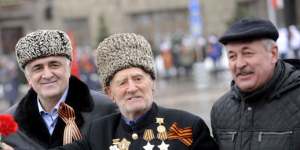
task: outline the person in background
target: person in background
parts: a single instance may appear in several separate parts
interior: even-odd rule
[[[13,56],[6,55],[2,55],[2,56],[0,59],[0,73],[1,77],[0,78],[0,82],[2,83],[3,93],[3,97],[9,104],[9,106],[12,106],[16,101],[18,97],[19,93],[19,83],[20,81],[18,79],[18,67],[15,61],[16,60],[11,57]]]
[[[232,24],[229,28],[219,40],[226,48],[230,71],[233,77],[230,90],[219,99],[213,106],[211,114],[211,121],[213,134],[221,150],[296,150],[300,149],[300,117],[300,83],[299,60],[289,61],[284,61],[278,58],[279,53],[276,41],[279,35],[275,26],[268,20],[258,19],[254,18],[252,19],[242,19]]]
[[[29,150],[36,149],[48,149],[82,139],[82,133],[85,132],[90,121],[112,113],[116,111],[116,107],[107,96],[99,92],[89,90],[88,86],[71,74],[72,49],[69,38],[65,32],[58,30],[39,30],[28,34],[17,42],[16,47],[16,57],[19,66],[24,73],[30,87],[28,91],[21,101],[11,108],[6,112],[13,114],[19,126],[19,132],[4,139],[5,142],[16,149],[25,149]]]
[[[299,59],[300,59],[300,54],[299,56],[300,48],[300,32],[295,25],[292,25],[288,27],[288,31],[289,43],[290,48],[293,52],[294,56],[294,58]]]

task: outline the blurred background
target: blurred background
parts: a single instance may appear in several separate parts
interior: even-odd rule
[[[212,105],[217,99],[229,89],[231,78],[227,65],[225,50],[217,40],[231,23],[242,17],[256,17],[269,19],[278,27],[280,34],[278,41],[281,58],[299,58],[300,36],[298,29],[300,22],[300,10],[296,8],[300,5],[300,0],[178,0],[60,0],[0,0],[0,112],[4,111],[10,106],[18,101],[29,90],[22,72],[18,68],[15,57],[14,50],[15,45],[19,38],[30,32],[40,29],[58,29],[66,31],[70,37],[74,51],[73,74],[88,84],[91,89],[101,90],[94,62],[94,50],[101,41],[110,34],[121,32],[134,32],[145,36],[151,44],[154,54],[158,75],[156,95],[156,101],[161,105],[185,110],[201,116],[210,125],[209,115]]]

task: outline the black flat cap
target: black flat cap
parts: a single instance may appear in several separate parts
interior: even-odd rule
[[[277,30],[275,26],[269,21],[268,20],[256,19],[242,19],[232,24],[229,28],[219,40],[219,42],[220,42],[225,45],[230,42],[242,41],[246,41],[263,38],[267,38],[272,39],[276,41],[279,35]]]

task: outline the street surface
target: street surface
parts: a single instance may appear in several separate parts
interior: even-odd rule
[[[228,90],[230,85],[231,77],[230,73],[225,69],[219,71],[215,73],[213,73],[209,70],[205,68],[206,67],[202,64],[199,63],[194,65],[194,69],[192,77],[184,77],[177,79],[175,78],[168,81],[162,80],[158,80],[156,89],[157,88],[155,96],[155,101],[162,106],[174,108],[184,110],[200,116],[207,124],[210,128],[210,114],[211,108],[214,102]]]

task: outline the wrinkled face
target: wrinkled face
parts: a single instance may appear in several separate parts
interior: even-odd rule
[[[226,45],[226,48],[228,53],[229,63],[229,67],[233,77],[233,79],[238,87],[244,92],[251,92],[261,87],[270,80],[273,74],[278,55],[277,49],[276,45],[271,45],[268,50],[267,47],[263,42],[263,40],[258,40],[250,42],[240,42],[230,43]]]
[[[58,101],[64,92],[67,87],[69,83],[69,79],[71,74],[70,71],[71,71],[70,62],[66,57],[58,56],[51,56],[49,57],[48,57],[37,59],[29,63],[25,66],[25,75],[27,80],[29,84],[35,91],[38,95],[39,98],[43,100],[47,100],[49,99]]]
[[[135,67],[132,68],[124,69],[116,73],[113,78],[109,86],[106,91],[110,97],[118,106],[122,114],[129,119],[135,119],[146,112],[150,109],[153,102],[153,94],[154,82],[149,74],[145,73],[142,69]]]

